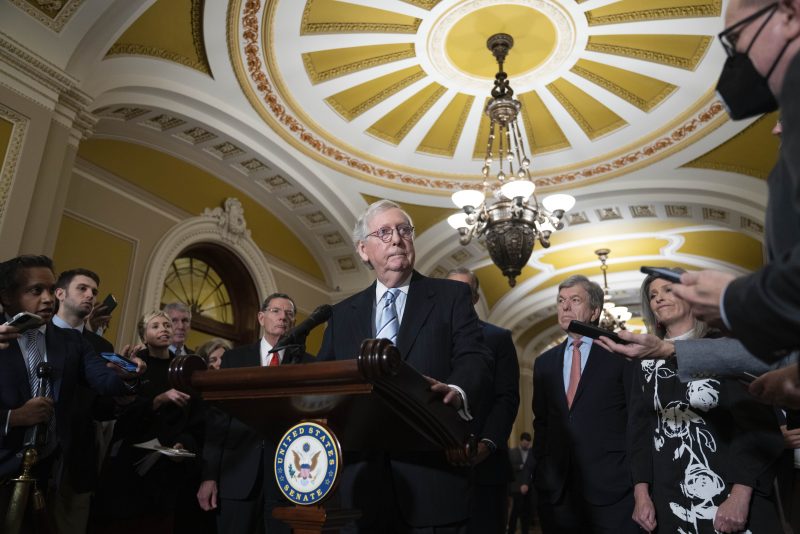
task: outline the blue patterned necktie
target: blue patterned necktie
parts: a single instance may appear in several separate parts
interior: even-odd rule
[[[37,343],[39,331],[38,329],[31,329],[26,332],[26,351],[30,385],[31,397],[42,396],[46,396],[46,392],[39,392],[39,386],[40,380],[37,376],[37,370],[40,364],[45,361]]]
[[[395,303],[399,289],[395,288],[391,288],[384,293],[383,300],[384,304],[379,313],[376,332],[376,339],[384,338],[389,340],[394,344],[396,344],[399,323]]]

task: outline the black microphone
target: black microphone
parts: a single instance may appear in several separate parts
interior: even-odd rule
[[[45,444],[47,439],[49,420],[39,423],[28,429],[25,438],[25,445],[35,447],[40,450]],[[53,369],[49,363],[44,362],[40,362],[37,367],[36,371],[39,382],[39,396],[46,396],[46,383],[50,380]]]
[[[323,304],[315,309],[306,319],[283,335],[269,352],[273,353],[283,349],[291,345],[304,345],[307,337],[314,328],[329,320],[332,314],[333,309],[331,305],[327,304]]]

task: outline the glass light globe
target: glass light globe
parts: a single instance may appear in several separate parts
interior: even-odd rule
[[[484,202],[485,196],[483,192],[476,190],[466,189],[464,190],[458,191],[452,194],[451,198],[453,202],[459,209],[463,209],[464,207],[469,206],[474,208],[479,206]]]
[[[628,311],[627,307],[623,306],[616,306],[618,307],[613,307],[610,311],[618,320],[622,317],[621,316],[628,313]]]
[[[515,180],[504,183],[500,190],[504,196],[510,199],[521,197],[526,200],[532,195],[535,189],[535,185],[532,181],[526,180]]]
[[[553,194],[543,199],[542,203],[546,210],[552,213],[558,210],[568,211],[575,205],[575,198],[570,195],[564,194]]]
[[[461,228],[465,228],[468,227],[467,220],[467,214],[463,212],[459,212],[451,215],[447,218],[447,222],[452,228],[457,230]]]

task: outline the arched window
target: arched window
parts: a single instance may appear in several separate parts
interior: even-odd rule
[[[254,342],[258,338],[257,315],[259,307],[257,290],[244,264],[232,253],[220,245],[200,243],[191,246],[182,252],[172,263],[165,279],[161,301],[162,307],[169,302],[181,302],[192,310],[192,332],[202,333],[195,338],[220,337],[230,340],[235,346]]]

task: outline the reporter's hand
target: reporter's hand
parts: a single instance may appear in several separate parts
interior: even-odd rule
[[[665,359],[671,356],[674,352],[674,344],[663,340],[652,334],[637,334],[624,330],[616,333],[619,337],[628,342],[628,344],[620,344],[613,341],[606,336],[602,336],[594,342],[609,351],[631,358],[638,359]]]
[[[788,430],[786,424],[780,426],[784,441],[784,445],[786,449],[793,449],[800,448],[800,428]]]
[[[215,480],[203,480],[201,483],[197,493],[197,497],[200,508],[205,511],[210,511],[217,508],[217,494],[218,496],[217,484]]]
[[[20,337],[20,335],[17,328],[12,326],[4,325],[0,325],[0,349],[8,348],[9,342]]]
[[[9,426],[14,427],[31,426],[48,421],[54,412],[54,403],[52,398],[46,397],[33,397],[20,407],[12,410],[10,415]]]
[[[156,410],[166,403],[173,403],[180,407],[184,407],[188,404],[191,397],[187,394],[173,388],[158,395],[153,399],[153,409]]]
[[[522,484],[520,487],[520,493],[523,495],[527,495],[529,491],[529,486],[526,484]]]
[[[451,406],[457,410],[461,409],[463,400],[460,393],[456,389],[451,387],[448,385],[426,376],[426,378],[431,385],[430,390],[433,392],[442,396],[443,403]]]
[[[487,444],[480,440],[477,444],[477,450],[475,455],[471,459],[471,464],[474,465],[480,464],[482,462],[491,454],[491,450]]]
[[[112,315],[106,313],[107,307],[102,305],[103,304],[97,302],[85,320],[86,325],[90,331],[95,332],[97,331],[99,327],[107,328],[110,322]]]
[[[794,364],[764,373],[749,385],[748,390],[756,399],[763,403],[785,408],[800,409],[800,378],[798,374],[798,364]]]
[[[731,493],[728,497],[718,508],[714,520],[713,525],[716,530],[720,532],[729,533],[739,532],[744,530],[747,522],[752,488],[734,483]]]
[[[685,300],[691,305],[694,317],[704,321],[713,326],[725,327],[721,319],[720,304],[721,295],[727,286],[736,276],[726,272],[710,270],[690,271],[682,274],[680,284],[672,284],[672,293]]]

